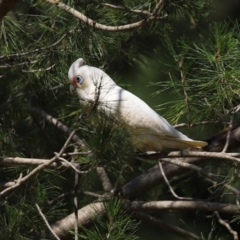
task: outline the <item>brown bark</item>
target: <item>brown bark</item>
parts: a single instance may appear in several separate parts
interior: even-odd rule
[[[14,8],[18,1],[19,0],[0,0],[0,20],[3,19],[4,16],[13,8]]]

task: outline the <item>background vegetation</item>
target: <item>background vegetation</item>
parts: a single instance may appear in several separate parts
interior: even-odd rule
[[[239,142],[240,136],[238,115],[240,100],[240,38],[239,31],[240,3],[236,0],[220,1],[208,0],[136,1],[132,0],[100,1],[73,0],[60,2],[52,0],[31,1],[1,0],[0,5],[0,176],[0,239],[148,239],[209,239],[238,239],[239,227]],[[92,126],[82,112],[77,96],[70,94],[67,73],[71,63],[81,56],[87,64],[101,68],[119,84],[141,98],[183,132],[192,138],[208,141],[209,145],[200,152],[163,152],[150,157],[140,153],[135,153],[126,139],[127,133],[121,130],[109,128],[104,120],[97,125]]]

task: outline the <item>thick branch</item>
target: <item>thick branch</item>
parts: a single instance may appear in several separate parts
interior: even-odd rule
[[[90,204],[89,204],[78,210],[78,224],[80,225],[84,225],[92,221],[96,216],[100,216],[105,213],[105,207],[103,202],[98,202]],[[52,230],[60,237],[62,237],[67,234],[70,230],[74,229],[75,217],[75,213],[72,213],[66,217],[59,221],[58,221],[52,225],[51,226]],[[42,237],[46,236],[46,232],[42,232]],[[51,235],[47,237],[51,238]]]
[[[104,168],[102,167],[97,167],[96,169],[99,177],[102,183],[103,188],[105,192],[110,192],[113,188],[112,184]]]
[[[147,211],[168,210],[185,210],[204,211],[212,211],[210,212],[216,211],[228,214],[239,214],[239,209],[236,205],[220,203],[216,202],[198,201],[183,201],[179,200],[181,201],[155,201],[147,202],[139,201],[135,201],[130,204],[130,209],[136,211]]]
[[[5,166],[24,165],[28,166],[29,165],[31,166],[44,164],[49,162],[51,160],[49,159],[42,159],[28,158],[14,157],[16,158],[10,157],[5,157],[1,158],[0,156],[0,166]],[[49,167],[54,168],[61,167],[68,168],[72,167],[70,165],[65,163],[66,162],[58,161],[48,166]]]

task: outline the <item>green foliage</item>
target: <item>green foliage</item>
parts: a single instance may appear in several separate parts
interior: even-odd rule
[[[148,85],[152,74],[149,61],[155,62],[156,70],[155,75],[163,80],[155,85],[154,91],[161,96],[162,107],[166,108],[165,117],[173,123],[185,120],[189,123],[205,120],[228,122],[231,112],[239,103],[239,81],[240,77],[239,66],[239,20],[232,11],[228,0],[219,3],[206,0],[188,1],[165,1],[159,20],[149,22],[138,28],[120,32],[109,32],[90,27],[69,13],[44,1],[19,1],[17,8],[12,10],[0,23],[0,157],[50,158],[61,149],[67,137],[58,129],[41,116],[32,114],[31,108],[36,107],[65,123],[70,129],[77,129],[77,133],[93,153],[89,156],[81,155],[73,158],[67,157],[70,162],[72,159],[81,164],[81,170],[88,170],[87,174],[79,176],[79,188],[81,192],[79,199],[79,208],[96,199],[91,196],[82,195],[85,190],[100,194],[104,193],[98,177],[94,170],[96,166],[104,166],[113,184],[122,185],[147,169],[151,163],[144,164],[139,168],[130,166],[128,162],[134,155],[135,150],[129,141],[129,133],[122,125],[107,116],[90,121],[89,116],[80,108],[78,98],[70,95],[67,74],[70,64],[79,57],[83,58],[87,64],[103,68],[121,84],[132,85],[136,88],[140,85],[140,81],[134,78],[136,69],[145,71],[144,86]],[[55,222],[72,213],[74,208],[71,192],[74,188],[74,174],[72,170],[64,170],[60,168],[41,171],[25,184],[0,198],[0,239],[30,239],[39,235],[46,227],[34,204],[38,203],[50,224]],[[102,1],[71,1],[64,2],[99,23],[111,26],[118,26],[136,22],[145,19],[147,15],[137,13],[128,9],[152,12],[158,1],[119,0],[107,2],[119,6],[123,6],[123,10],[113,9],[103,5]],[[104,217],[96,219],[92,227],[84,229],[80,237],[87,239],[137,239],[137,223],[124,207],[124,202],[114,197],[105,202],[106,213]],[[200,191],[193,185],[198,185],[198,179],[188,175],[174,178],[172,182],[174,188],[181,189],[180,194],[200,198],[210,195],[205,188]],[[1,167],[0,178],[2,183],[17,180],[21,174],[27,175],[34,167],[21,166]],[[162,185],[157,189],[151,190],[139,198],[147,201],[171,198],[168,188]],[[198,229],[206,239],[214,239],[214,234],[221,239],[220,227],[215,223],[209,227],[210,234]],[[227,175],[229,171],[227,166],[223,166],[219,173]],[[237,182],[237,174],[228,174],[232,182]],[[66,150],[72,152],[76,145],[70,145]],[[179,215],[171,211],[170,214],[177,220]],[[188,219],[188,213],[182,213],[182,218]],[[168,214],[160,214],[164,221]],[[143,223],[142,230],[149,230]],[[233,198],[228,198],[229,202],[233,202]],[[190,227],[193,221],[187,221]],[[59,198],[64,193],[70,194]],[[234,218],[239,223],[239,217]],[[124,80],[127,75],[129,80]]]
[[[105,202],[106,216],[103,222],[101,218],[97,218],[94,220],[93,227],[87,228],[82,227],[84,233],[80,235],[81,239],[85,239],[102,240],[106,239],[115,240],[121,240],[125,239],[128,240],[132,240],[139,239],[136,234],[137,229],[139,224],[135,220],[131,218],[131,214],[127,213],[126,210],[125,203],[120,200],[112,197],[109,201]]]
[[[229,23],[214,23],[209,26],[209,29],[205,30],[205,37],[191,43],[190,39],[184,38],[175,44],[170,38],[166,39],[167,47],[173,57],[171,63],[169,61],[168,68],[169,78],[168,82],[161,82],[157,84],[164,90],[171,88],[173,92],[176,92],[180,99],[174,102],[166,103],[171,106],[166,114],[173,123],[177,123],[179,119],[186,115],[189,124],[197,121],[218,119],[223,122],[229,120],[229,115],[239,103],[239,91],[238,89],[240,73],[238,69],[239,59],[239,37],[238,35],[239,27],[236,21],[233,27],[229,28]],[[178,109],[178,113],[176,115],[176,109]]]

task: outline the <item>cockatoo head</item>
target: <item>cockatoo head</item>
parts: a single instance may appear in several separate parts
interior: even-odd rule
[[[70,82],[70,92],[72,92],[76,90],[77,89],[83,89],[88,87],[90,83],[91,84],[92,84],[92,80],[90,79],[88,66],[83,66],[84,62],[85,61],[81,58],[80,58],[76,60],[71,66],[68,73],[68,77]]]
[[[82,65],[84,64],[84,60],[81,58],[79,58],[72,64],[68,72],[68,76],[70,83],[70,91],[72,92],[75,90],[82,91],[80,90],[89,91],[96,90],[96,88],[100,89],[101,87],[101,90],[106,87],[112,87],[116,85],[114,81],[103,71],[100,69],[86,65]]]

